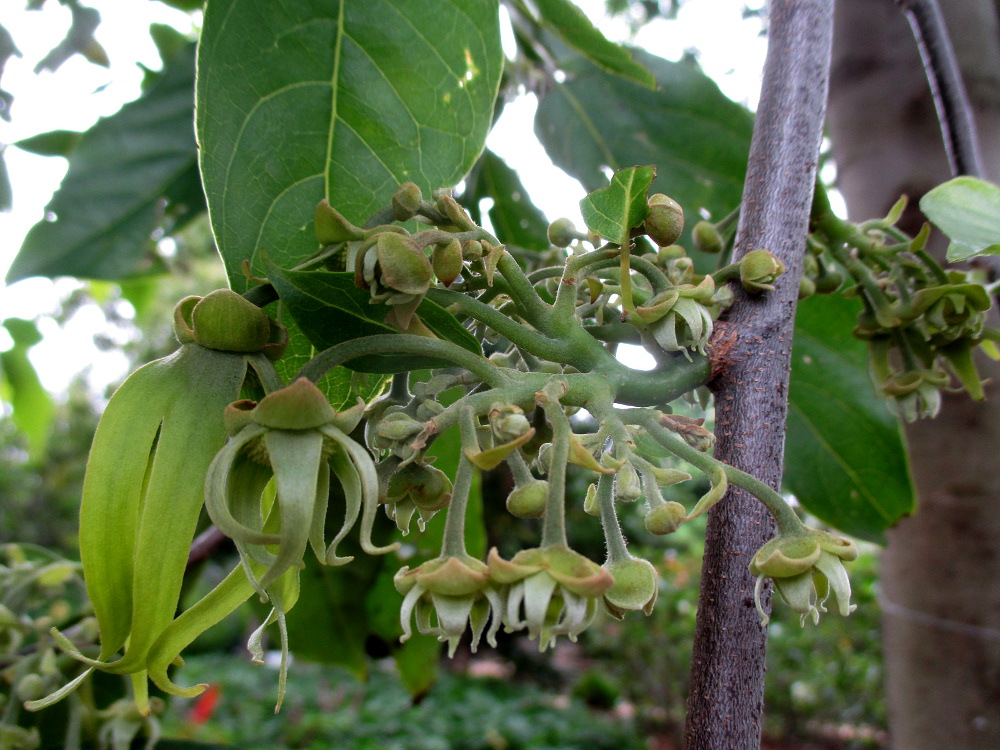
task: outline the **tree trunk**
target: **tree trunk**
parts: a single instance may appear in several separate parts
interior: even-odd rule
[[[787,270],[770,293],[751,296],[738,287],[720,330],[732,348],[716,384],[716,457],[778,489],[781,481],[794,317],[826,103],[832,33],[833,0],[774,0],[760,105],[755,122],[735,250],[735,259],[756,248],[766,248],[783,261]],[[774,534],[774,523],[758,501],[733,486],[709,515],[691,673],[686,732],[688,750],[751,750],[760,746],[766,635],[754,606],[754,579],[747,568],[752,555]]]
[[[1000,368],[990,362],[982,371],[994,382],[987,387],[987,403],[973,403],[964,393],[945,396],[940,416],[906,427],[911,466],[918,497],[918,512],[889,532],[889,543],[882,556],[881,591],[887,698],[893,747],[899,750],[1000,749],[1000,506],[1000,473],[996,455],[1000,444]],[[838,0],[828,125],[838,168],[838,181],[852,218],[858,220],[884,214],[901,193],[912,199],[903,228],[914,233],[922,221],[916,203],[925,191],[950,177],[932,100],[909,25],[891,0]],[[941,3],[976,116],[987,176],[1000,178],[1000,32],[993,0],[949,0]]]

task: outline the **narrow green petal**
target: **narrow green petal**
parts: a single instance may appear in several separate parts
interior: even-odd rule
[[[274,472],[281,523],[281,539],[275,561],[259,581],[265,589],[291,566],[301,567],[311,528],[323,447],[323,437],[318,431],[308,430],[301,431],[269,430],[264,434],[264,441]]]
[[[249,598],[254,590],[241,567],[236,567],[213,589],[200,600],[175,619],[163,632],[150,649],[147,663],[150,679],[165,693],[187,697],[193,697],[204,691],[206,684],[185,688],[174,684],[168,677],[168,668],[175,660],[198,636],[223,619]]]
[[[171,377],[170,368],[164,360],[158,360],[133,373],[114,394],[100,420],[89,455],[80,511],[80,549],[87,589],[99,623],[102,645],[101,658],[106,661],[125,644],[131,624],[132,602],[132,569],[138,524],[151,453],[168,403],[177,393],[179,386]]]
[[[265,428],[252,425],[243,430],[220,450],[208,469],[205,484],[205,508],[213,522],[223,534],[241,543],[261,545],[280,543],[280,535],[263,533],[260,519],[261,495],[263,488],[260,483],[267,469],[254,467],[251,460],[241,455],[247,444],[265,434]]]
[[[317,481],[317,486],[309,541],[314,553],[319,560],[324,561],[326,557],[325,525],[329,502],[330,486],[330,467],[328,463],[321,461]]]
[[[389,545],[378,547],[373,544],[371,537],[379,501],[379,484],[376,469],[373,461],[367,450],[348,437],[343,435],[343,439],[339,441],[354,465],[362,486],[361,496],[363,505],[360,538],[361,547],[368,554],[385,554],[398,549],[400,543],[394,542]],[[330,426],[326,426],[323,431],[329,435]]]
[[[346,536],[357,520],[362,504],[362,484],[358,473],[354,465],[344,453],[338,451],[331,456],[329,464],[341,485],[345,501],[345,517],[343,525],[326,550],[323,557],[326,565],[338,565],[345,564],[353,560],[353,556],[341,557],[337,555],[336,550],[339,544]]]
[[[246,373],[245,357],[187,345],[173,365],[177,370],[172,376],[185,385],[182,396],[173,400],[164,419],[143,504],[134,558],[132,627],[125,657],[114,671],[130,672],[145,664],[148,649],[173,619],[178,602],[191,542],[203,504],[206,473],[212,460],[225,441],[223,414],[225,406],[237,398]]]
[[[93,671],[95,667],[89,667],[74,679],[54,692],[49,695],[37,700],[25,702],[24,707],[30,711],[38,711],[55,704],[74,691],[88,678]]]

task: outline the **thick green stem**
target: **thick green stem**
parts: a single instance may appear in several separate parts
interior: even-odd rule
[[[427,294],[427,298],[462,315],[468,316],[487,326],[517,346],[540,358],[560,363],[565,353],[565,346],[560,342],[548,338],[510,318],[495,308],[459,292],[442,289],[430,289]]]
[[[530,324],[547,335],[552,336],[550,325],[552,322],[551,307],[542,300],[518,263],[509,252],[504,251],[497,264],[497,271],[502,275],[508,286],[511,297]]]
[[[448,361],[466,370],[490,386],[499,387],[507,384],[510,380],[502,371],[485,358],[448,341],[405,334],[383,334],[353,339],[334,346],[314,356],[299,372],[296,377],[305,377],[315,382],[333,368],[360,357],[378,354],[402,354],[423,355]]]

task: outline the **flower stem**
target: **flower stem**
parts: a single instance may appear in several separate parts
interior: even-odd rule
[[[618,562],[630,558],[620,524],[617,516],[613,494],[613,475],[604,474],[599,477],[597,485],[597,500],[600,513],[600,517],[607,545],[608,562]]]
[[[423,355],[447,360],[468,371],[487,384],[494,387],[506,385],[509,379],[502,371],[487,359],[449,341],[405,334],[382,334],[353,339],[336,345],[319,353],[303,366],[296,377],[305,377],[315,382],[333,368],[360,357],[378,354],[400,354]]]

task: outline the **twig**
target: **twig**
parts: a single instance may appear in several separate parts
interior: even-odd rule
[[[950,166],[954,176],[967,175],[981,178],[985,177],[974,119],[957,60],[937,0],[895,0],[909,21],[918,46],[937,113]]]

